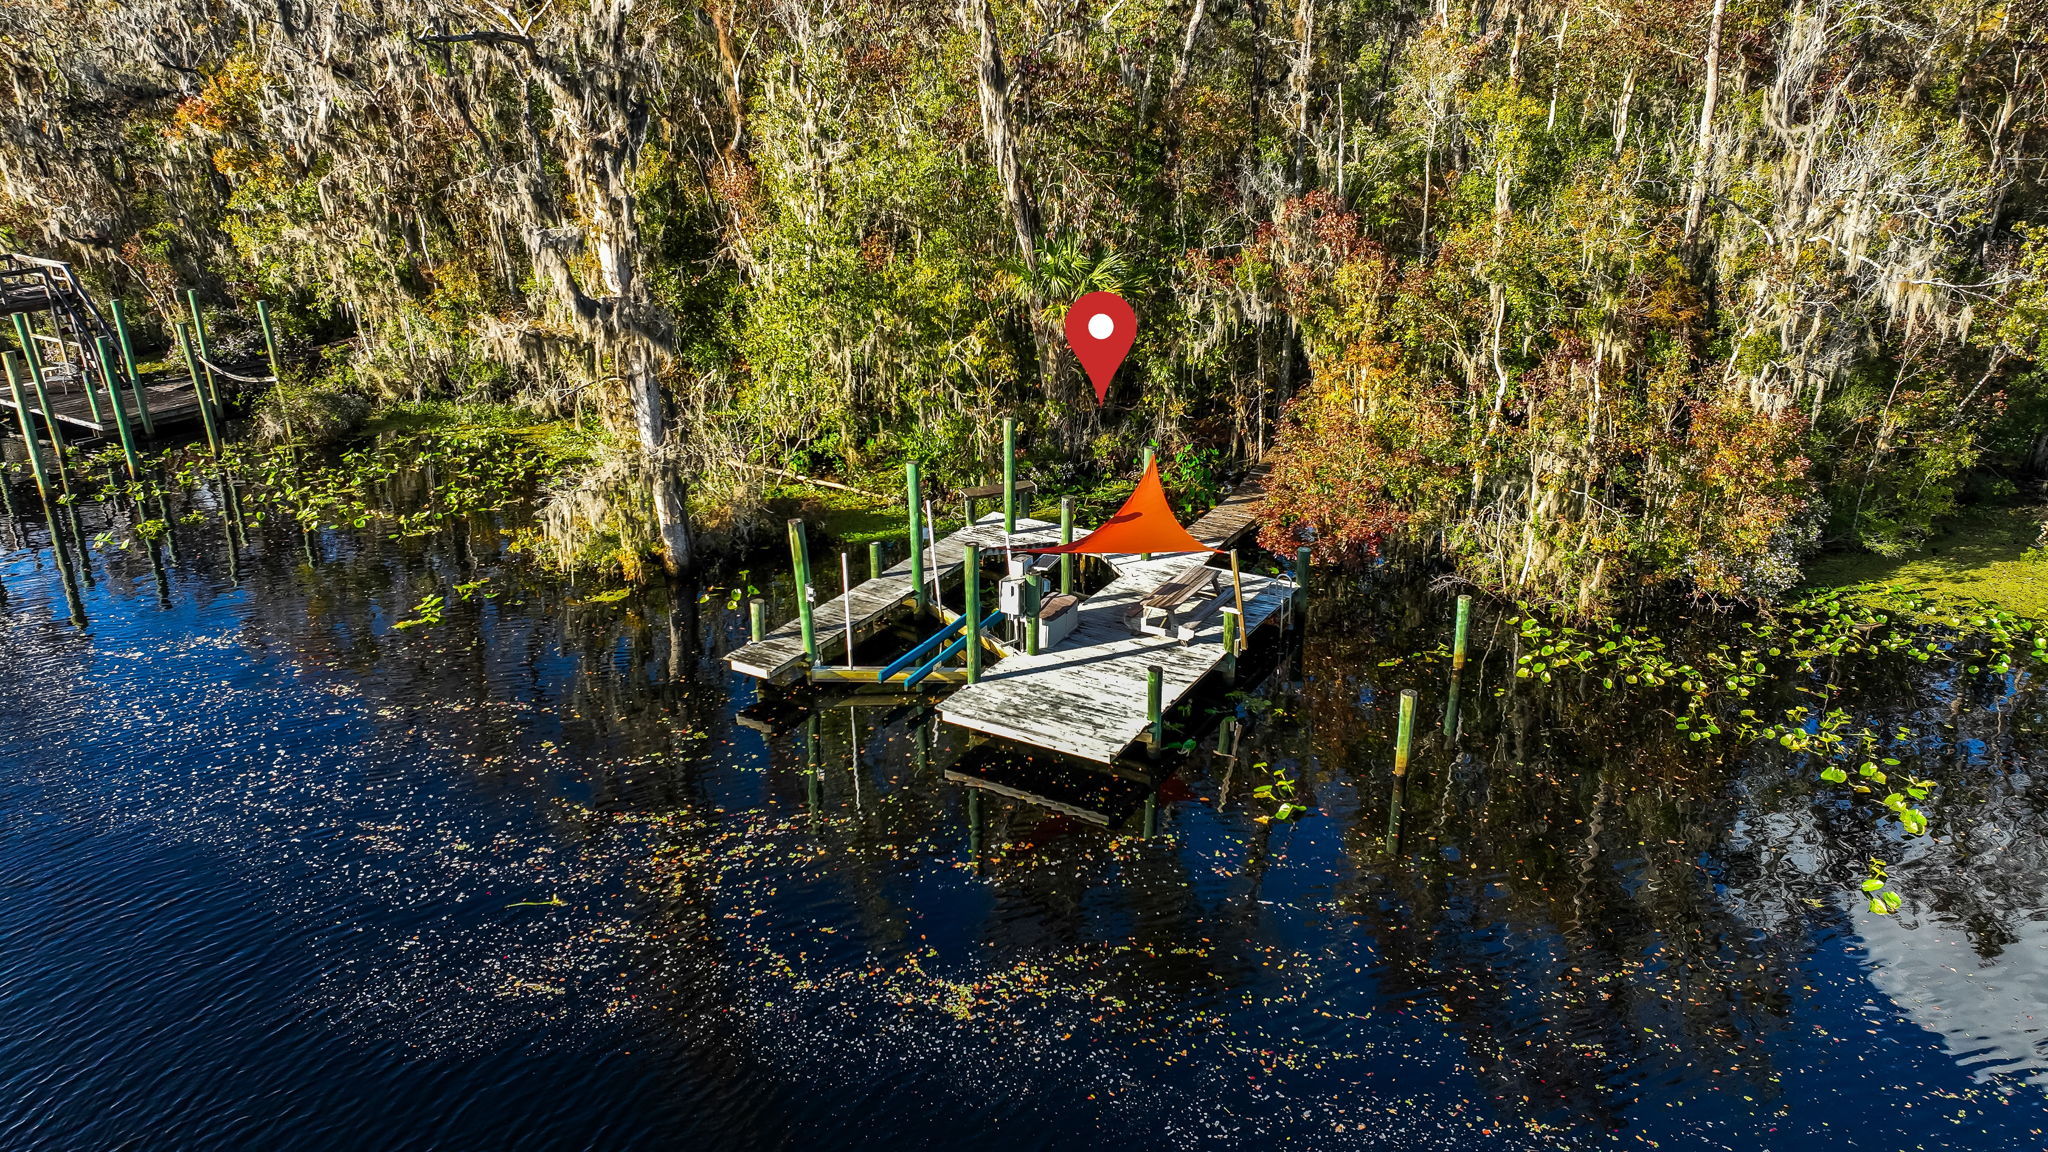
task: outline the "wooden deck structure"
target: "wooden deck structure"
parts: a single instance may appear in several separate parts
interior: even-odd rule
[[[847,605],[849,599],[856,645],[885,628],[890,614],[914,601],[914,583],[908,559],[888,567],[880,577],[859,583],[846,598],[819,590],[814,609],[814,634],[820,673],[832,677],[831,663],[844,663]],[[763,639],[733,650],[725,657],[730,668],[774,684],[787,684],[805,676],[806,669],[799,622],[793,620],[768,632]],[[941,589],[958,582],[964,564],[965,546],[972,543],[987,552],[1000,552],[1005,542],[1001,514],[991,513],[972,526],[938,539],[935,556],[926,556],[924,579],[930,582],[935,565]],[[1013,547],[1036,547],[1058,543],[1058,525],[1021,517],[1009,541]],[[1010,649],[985,637],[985,642],[999,655],[1006,655]]]
[[[53,415],[70,429],[95,437],[113,435],[115,430],[111,414],[103,413],[104,419],[95,419],[82,390],[70,384],[70,377],[50,371],[46,376]],[[188,379],[174,382],[145,383],[144,389],[153,423],[160,428],[200,418],[197,393]],[[131,430],[141,436],[139,421],[131,397],[124,394]],[[0,408],[14,409],[11,397],[0,385]],[[41,414],[31,396],[27,406],[30,413]]]
[[[1114,581],[1082,602],[1080,619],[1072,635],[1034,656],[1012,656],[988,667],[978,683],[959,688],[937,706],[941,719],[961,727],[1053,750],[1098,763],[1112,763],[1148,728],[1148,669],[1162,669],[1161,709],[1169,709],[1223,662],[1221,607],[1235,605],[1227,576],[1212,602],[1191,612],[1193,637],[1184,642],[1174,636],[1134,634],[1132,618],[1146,596],[1190,567],[1208,562],[1206,554],[1175,554],[1144,560],[1134,557],[1105,557],[1118,572]],[[1291,581],[1254,574],[1243,575],[1245,632],[1249,636],[1288,605],[1295,589]]]
[[[1225,662],[1224,613],[1238,604],[1228,570],[1173,611],[1166,629],[1149,628],[1143,605],[1166,588],[1184,588],[1191,571],[1221,559],[1212,553],[1098,556],[1114,571],[1111,583],[1081,600],[1073,632],[1035,654],[1026,655],[987,635],[981,643],[998,658],[971,685],[958,670],[936,672],[925,683],[955,689],[937,706],[940,719],[968,731],[1020,742],[1100,764],[1114,764],[1151,725],[1149,686],[1152,669],[1160,670],[1160,710],[1170,709]],[[799,622],[791,621],[726,656],[732,669],[779,686],[808,678],[812,683],[885,686],[877,668],[847,666],[846,640],[849,605],[855,646],[889,626],[892,615],[914,603],[913,574],[907,559],[853,588],[848,597],[819,594],[814,607],[815,665],[804,656]],[[990,552],[1056,543],[1057,525],[1019,517],[1016,532],[1005,536],[1000,513],[992,513],[938,540],[923,577],[929,584],[935,566],[941,590],[959,585],[968,543]],[[1189,526],[1191,536],[1218,549],[1231,549],[1254,531],[1266,496],[1266,466],[1260,465],[1218,506]],[[1281,619],[1298,590],[1293,580],[1245,572],[1241,577],[1243,643],[1269,622]],[[934,603],[941,619],[950,621],[955,613]]]
[[[96,438],[117,432],[113,413],[104,407],[108,402],[97,345],[102,338],[118,353],[109,364],[133,435],[145,433],[118,349],[124,348],[119,308],[115,306],[116,324],[111,327],[68,264],[14,253],[0,254],[0,316],[21,318],[21,328],[8,325],[7,336],[27,335],[42,362],[44,384],[54,418],[74,431]],[[149,412],[149,426],[178,424],[201,415],[194,382],[187,380],[140,381]],[[13,397],[0,386],[0,407],[14,409]],[[25,393],[28,411],[42,415],[32,394]]]

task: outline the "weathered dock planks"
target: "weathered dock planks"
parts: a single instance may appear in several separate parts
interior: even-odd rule
[[[1252,468],[1244,480],[1221,502],[1189,526],[1188,532],[1199,541],[1212,547],[1229,550],[1256,528],[1261,510],[1266,500],[1266,481],[1271,465],[1261,462]]]
[[[51,407],[56,418],[70,428],[83,430],[96,436],[110,434],[114,427],[112,415],[104,413],[105,419],[95,417],[82,389],[74,386],[67,388],[69,378],[53,373]],[[196,393],[189,379],[175,382],[146,384],[144,388],[153,424],[162,425],[198,418],[200,410]],[[124,391],[123,400],[132,422],[139,418],[133,407],[132,398]],[[11,397],[0,391],[0,407],[14,409]],[[29,397],[28,411],[40,415],[40,410]]]
[[[792,620],[768,632],[763,639],[735,649],[725,657],[733,670],[777,684],[787,684],[805,675],[805,660],[799,624]],[[855,585],[850,595],[855,643],[882,630],[889,614],[913,599],[914,585],[909,560],[902,560],[886,569],[881,576]],[[925,580],[936,566],[941,588],[960,577],[966,545],[973,544],[987,552],[1000,552],[1005,543],[1001,513],[989,513],[973,525],[938,539],[935,555],[926,555]],[[819,590],[814,607],[814,632],[819,663],[844,660],[847,613],[841,597]],[[1034,547],[1057,543],[1058,525],[1019,517],[1017,531],[1007,537],[1013,547]]]
[[[945,722],[1100,763],[1112,763],[1149,725],[1145,684],[1151,666],[1163,669],[1162,707],[1170,708],[1223,660],[1220,606],[1235,603],[1227,584],[1210,602],[1190,613],[1196,632],[1186,644],[1171,636],[1133,635],[1132,612],[1161,585],[1206,560],[1204,555],[1176,554],[1147,561],[1120,557],[1118,578],[1081,604],[1082,616],[1072,636],[1034,656],[1013,656],[989,667],[979,683],[960,688],[937,706]],[[1285,607],[1294,590],[1290,581],[1256,574],[1243,575],[1247,635]]]

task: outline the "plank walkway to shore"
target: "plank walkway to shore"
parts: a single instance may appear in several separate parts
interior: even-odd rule
[[[799,621],[793,619],[768,632],[763,639],[732,650],[725,659],[733,670],[780,685],[803,676],[805,661]],[[856,644],[884,628],[890,613],[913,600],[914,584],[908,558],[888,567],[879,577],[854,585],[850,598]],[[924,580],[930,582],[935,560],[941,589],[958,579],[964,563],[965,545],[976,544],[986,553],[1003,551],[1005,539],[1000,512],[981,517],[975,524],[937,539],[936,556],[926,556]],[[847,604],[840,595],[826,595],[821,589],[814,605],[814,637],[820,665],[844,657]],[[1007,537],[1012,547],[1035,547],[1058,543],[1059,525],[1020,516],[1017,531]],[[835,564],[820,564],[816,571],[828,575]]]

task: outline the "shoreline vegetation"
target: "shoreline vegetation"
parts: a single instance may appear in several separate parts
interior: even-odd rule
[[[0,245],[74,263],[95,295],[124,302],[142,359],[176,368],[171,324],[204,311],[222,363],[256,356],[250,302],[270,299],[288,379],[242,401],[254,439],[344,449],[443,404],[479,413],[550,461],[536,529],[556,562],[677,575],[770,544],[792,508],[825,517],[855,544],[887,529],[838,491],[807,492],[796,475],[892,494],[901,462],[916,459],[939,491],[985,482],[1002,420],[1016,418],[1035,479],[1060,493],[1112,492],[1151,449],[1175,497],[1194,506],[1258,460],[1274,465],[1264,545],[1282,557],[1309,546],[1321,571],[1362,571],[1387,558],[1445,569],[1494,596],[1589,621],[1659,603],[1771,606],[1818,581],[1958,581],[2019,597],[2032,569],[1939,563],[1944,533],[1972,533],[1981,509],[2040,502],[2048,460],[2048,178],[2033,137],[2048,114],[2048,75],[2028,4],[1964,18],[1929,0],[1814,5],[1750,0],[1603,7],[1307,1],[1292,8],[1114,5],[1089,15],[982,0],[952,7],[856,3],[818,21],[808,5],[630,4],[479,10],[453,25],[444,5],[395,0],[372,20],[352,4],[314,0],[289,20],[246,0],[93,2],[0,11],[0,56],[17,80],[0,104]],[[1060,333],[1065,304],[1096,289],[1124,294],[1140,316],[1137,342],[1100,408]],[[1891,570],[1823,558],[1839,551],[1902,559],[1923,548],[1928,561]]]

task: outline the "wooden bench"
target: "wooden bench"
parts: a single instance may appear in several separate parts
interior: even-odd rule
[[[1136,614],[1137,626],[1133,632],[1166,635],[1174,633],[1174,614],[1181,605],[1213,587],[1221,573],[1220,569],[1199,565],[1168,581],[1142,601]],[[1155,611],[1162,612],[1164,620],[1156,631],[1151,624],[1151,614]]]

